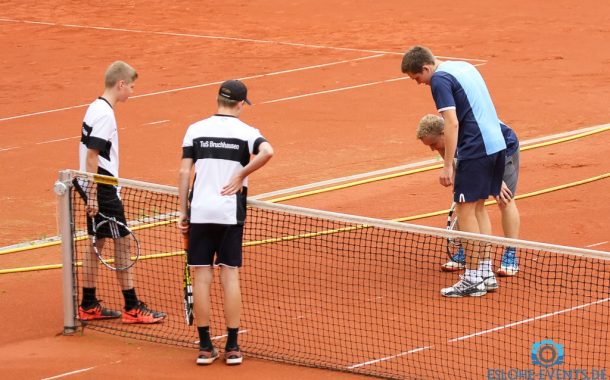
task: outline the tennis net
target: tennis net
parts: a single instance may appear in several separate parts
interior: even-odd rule
[[[581,378],[610,374],[610,253],[477,235],[251,200],[249,205],[243,245],[244,265],[240,271],[243,305],[239,342],[246,356],[387,378],[446,379]],[[141,257],[133,268],[138,296],[154,309],[169,314],[162,323],[151,325],[127,325],[118,320],[88,322],[85,327],[121,336],[186,347],[198,348],[196,327],[185,325],[183,309],[183,272],[185,260],[181,237],[175,225],[178,207],[177,189],[171,187],[118,179],[128,224],[140,241]],[[506,245],[517,246],[521,269],[516,277],[498,279],[501,288],[482,297],[442,298],[440,289],[456,283],[458,274],[439,271],[446,259],[447,238],[468,239],[491,250],[496,268]],[[80,325],[75,318],[83,282],[81,264],[87,249],[85,205],[72,188],[71,180],[106,182],[106,178],[73,171],[60,172],[60,188],[68,189],[60,198],[61,225],[70,233],[64,244],[65,331]],[[100,265],[96,291],[106,307],[120,310],[124,305],[116,274]],[[222,303],[222,289],[216,272],[212,292],[213,300],[210,332],[218,349],[224,348],[225,330]]]

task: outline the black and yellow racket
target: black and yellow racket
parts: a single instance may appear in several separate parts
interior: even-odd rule
[[[183,280],[184,304],[185,320],[188,326],[193,325],[194,318],[193,311],[193,299],[192,280],[188,263],[188,250],[189,240],[188,233],[183,234],[183,246],[185,253],[185,262]]]

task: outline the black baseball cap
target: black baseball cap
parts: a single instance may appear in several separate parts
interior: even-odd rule
[[[227,99],[238,101],[245,101],[249,106],[251,103],[247,98],[247,89],[246,85],[242,82],[238,80],[229,80],[222,83],[219,91],[219,95]]]

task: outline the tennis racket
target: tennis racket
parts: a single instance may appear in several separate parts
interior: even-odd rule
[[[183,234],[183,246],[185,253],[185,261],[183,282],[184,300],[184,304],[185,320],[187,325],[191,326],[194,320],[193,309],[193,301],[192,280],[188,263],[187,254],[189,242],[188,233]]]
[[[459,238],[447,238],[446,252],[452,261],[454,256],[457,252],[461,246],[461,242],[460,242]],[[458,219],[455,213],[456,202],[452,202],[448,215],[447,220],[447,230],[455,230],[458,226]]]
[[[101,212],[98,212],[95,217],[87,216],[92,228],[91,243],[94,252],[101,263],[109,269],[116,271],[124,271],[129,269],[134,266],[140,257],[140,244],[136,236],[128,226],[114,217],[108,216]],[[76,178],[73,182],[76,191],[87,205],[88,196]],[[106,244],[106,238],[112,238],[112,244]]]

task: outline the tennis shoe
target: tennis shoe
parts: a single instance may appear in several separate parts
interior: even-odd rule
[[[79,306],[78,311],[78,319],[82,321],[87,321],[109,319],[113,319],[121,317],[121,312],[103,307],[98,299],[95,304],[88,308],[84,308],[83,306]]]
[[[150,324],[157,323],[161,321],[166,317],[166,313],[160,312],[155,311],[148,308],[144,302],[138,301],[137,306],[132,309],[128,310],[124,309],[122,316],[122,322],[130,324]]]
[[[451,258],[451,260],[443,264],[440,268],[444,271],[453,272],[465,269],[465,255],[464,248],[460,246],[457,253]]]
[[[225,352],[224,356],[225,358],[225,363],[228,365],[237,365],[241,364],[243,360],[243,356],[241,352],[239,347],[231,348],[231,349],[227,348],[226,347]]]
[[[476,283],[468,280],[463,276],[459,275],[461,280],[454,285],[448,288],[444,288],[441,290],[441,294],[446,297],[450,297],[481,296],[485,295],[487,292],[484,282],[482,281]]]
[[[518,264],[518,259],[516,253],[516,248],[508,247],[504,252],[503,257],[502,255],[501,265],[497,272],[499,276],[507,277],[514,276],[518,273],[519,269]]]
[[[218,351],[214,348],[213,347],[209,349],[202,349],[201,347],[196,361],[197,365],[209,365],[213,363],[219,356],[219,355]]]
[[[495,276],[492,274],[491,276],[484,278],[483,282],[486,290],[488,292],[493,292],[499,288],[499,285]]]

